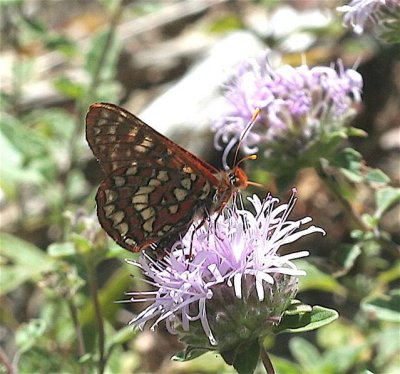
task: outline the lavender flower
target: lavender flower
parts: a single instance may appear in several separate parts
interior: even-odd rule
[[[338,11],[345,13],[343,20],[343,24],[347,27],[352,27],[355,33],[359,34],[363,33],[366,22],[370,19],[374,24],[378,24],[384,28],[387,23],[395,22],[396,18],[398,23],[400,20],[400,4],[399,0],[353,0],[349,4],[337,8]]]
[[[341,128],[345,119],[353,113],[352,108],[354,101],[360,101],[362,84],[362,79],[359,73],[351,69],[344,69],[342,62],[337,61],[337,71],[332,67],[319,66],[311,68],[306,65],[295,67],[286,65],[274,70],[265,57],[256,62],[243,62],[239,67],[236,74],[226,85],[226,103],[214,124],[215,136],[215,144],[218,149],[223,149],[222,144],[227,144],[224,150],[225,166],[227,155],[240,138],[248,122],[256,108],[261,108],[261,113],[257,121],[243,139],[241,145],[244,153],[250,154],[263,149],[267,158],[275,153],[280,160],[283,155],[292,154],[294,159],[302,155],[313,145],[321,141],[325,135]]]
[[[283,255],[278,254],[280,247],[293,242],[306,235],[317,232],[324,234],[323,229],[313,226],[300,229],[301,226],[310,222],[312,218],[308,217],[295,221],[289,221],[288,216],[295,204],[294,194],[288,203],[276,206],[278,199],[269,196],[263,202],[255,195],[249,200],[253,206],[255,213],[236,207],[226,208],[223,215],[198,229],[193,226],[181,241],[175,244],[170,255],[157,262],[144,254],[139,261],[130,263],[141,268],[146,276],[150,279],[149,283],[156,287],[156,291],[130,293],[133,302],[151,301],[151,305],[147,307],[130,322],[141,329],[147,322],[156,318],[152,326],[153,330],[161,321],[165,321],[170,333],[178,333],[180,337],[188,346],[225,351],[245,341],[263,336],[270,332],[274,323],[279,322],[281,316],[297,292],[297,277],[306,273],[297,269],[292,260],[309,255],[306,251]]]

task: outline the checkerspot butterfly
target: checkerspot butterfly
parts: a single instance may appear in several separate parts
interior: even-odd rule
[[[220,212],[236,192],[247,187],[248,183],[246,173],[237,166],[229,171],[220,171],[170,140],[153,129],[131,113],[115,105],[106,103],[96,103],[91,105],[86,117],[86,137],[90,147],[106,175],[99,187],[96,197],[98,219],[103,228],[120,246],[133,252],[152,247],[161,258],[175,242],[188,231],[189,227],[196,219],[200,219],[200,226],[208,216]]]

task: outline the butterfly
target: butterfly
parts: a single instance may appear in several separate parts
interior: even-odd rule
[[[193,222],[200,220],[200,227],[213,213],[221,213],[225,206],[238,191],[246,188],[249,183],[245,172],[237,165],[231,170],[221,171],[194,155],[158,132],[134,115],[120,107],[109,103],[95,103],[90,106],[86,118],[86,138],[90,147],[101,166],[106,176],[99,186],[96,197],[98,219],[101,225],[111,238],[122,247],[132,252],[137,252],[150,248],[156,251],[158,257],[162,257],[171,250],[171,246],[186,233]]]

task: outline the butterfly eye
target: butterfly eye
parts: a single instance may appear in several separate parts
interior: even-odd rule
[[[229,173],[229,178],[231,185],[232,185],[238,189],[244,189],[247,187],[248,183],[248,179],[246,173],[241,169],[242,168],[236,167]]]

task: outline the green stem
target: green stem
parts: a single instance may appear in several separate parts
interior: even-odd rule
[[[87,264],[88,274],[88,279],[92,301],[93,303],[96,321],[98,334],[98,347],[99,351],[98,370],[98,374],[102,374],[104,371],[106,362],[105,353],[105,338],[104,325],[102,316],[100,303],[98,297],[98,286],[96,273],[93,264]]]
[[[92,97],[96,91],[98,86],[101,81],[102,71],[107,54],[110,50],[110,47],[114,39],[119,20],[123,11],[123,7],[120,2],[115,8],[114,14],[112,14],[106,39],[99,58],[96,65],[93,75],[91,77],[89,85],[83,98],[77,105],[75,112],[75,120],[74,129],[67,145],[68,153],[70,156],[70,164],[68,170],[65,171],[61,179],[64,179],[64,185],[68,185],[68,182],[70,171],[74,169],[80,161],[78,156],[77,147],[78,141],[83,134],[84,126],[83,126],[85,114]],[[68,202],[68,197],[66,193],[60,206],[64,208]]]
[[[71,316],[75,331],[77,338],[77,352],[79,357],[82,357],[85,353],[85,347],[81,328],[79,322],[77,309],[72,299],[67,301],[68,306]],[[82,374],[86,373],[85,367],[81,367],[81,372]]]
[[[319,176],[324,183],[327,187],[332,195],[339,201],[344,209],[345,213],[350,220],[354,226],[354,228],[358,229],[364,232],[369,232],[374,231],[374,241],[378,243],[381,247],[385,249],[393,255],[398,256],[400,249],[398,245],[386,238],[380,235],[380,233],[375,230],[367,225],[354,211],[348,200],[345,199],[336,180],[333,175],[328,174],[321,163],[315,168]]]

